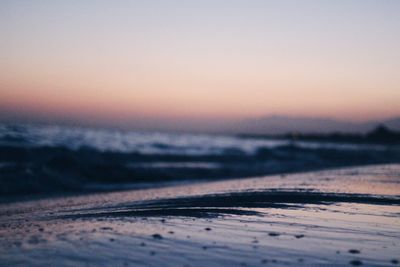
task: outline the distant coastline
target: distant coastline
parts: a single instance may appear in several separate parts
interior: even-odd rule
[[[284,134],[277,135],[265,134],[245,134],[247,133],[238,134],[238,136],[243,138],[272,139],[282,139],[296,141],[309,141],[322,142],[341,143],[364,144],[394,145],[400,145],[400,132],[392,130],[382,124],[371,131],[364,134],[347,133],[337,132],[324,134],[316,133],[302,133],[292,132]]]

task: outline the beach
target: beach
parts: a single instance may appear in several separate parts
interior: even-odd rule
[[[4,203],[0,204],[0,266],[41,266],[45,265],[70,266],[334,266],[396,266],[399,262],[400,242],[400,164],[391,164],[347,168],[292,174],[217,181],[208,181],[173,185],[157,188],[51,197]]]
[[[0,174],[0,267],[102,267],[126,266],[149,267],[372,266],[400,266],[400,1],[364,0],[332,1],[309,0],[191,1],[24,1],[2,0],[0,4]]]

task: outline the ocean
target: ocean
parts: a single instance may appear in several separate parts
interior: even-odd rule
[[[286,139],[254,138],[231,135],[222,135],[131,131],[48,125],[22,124],[0,124],[0,193],[4,195],[39,194],[66,192],[80,192],[104,190],[117,190],[141,187],[154,187],[169,183],[232,178],[241,178],[271,174],[297,172],[345,166],[400,162],[400,153],[398,147],[380,145],[319,142],[305,142]]]

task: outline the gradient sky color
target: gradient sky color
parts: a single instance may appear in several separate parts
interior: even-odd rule
[[[175,124],[186,123],[203,124],[276,114],[292,116],[328,117],[351,120],[368,120],[400,115],[400,1],[371,0],[297,1],[215,0],[190,1],[162,0],[122,1],[78,0],[60,1],[0,0],[0,113],[2,117],[29,118],[48,118],[138,126],[145,128],[161,123]]]

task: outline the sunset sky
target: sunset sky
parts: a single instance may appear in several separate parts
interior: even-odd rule
[[[349,120],[370,120],[400,115],[400,1],[369,0],[293,1],[220,0],[182,1],[164,0],[120,1],[50,0],[46,1],[0,0],[0,118],[49,119],[116,124],[151,128],[158,123],[180,124],[185,123],[203,124],[277,114],[288,116],[328,117]]]

